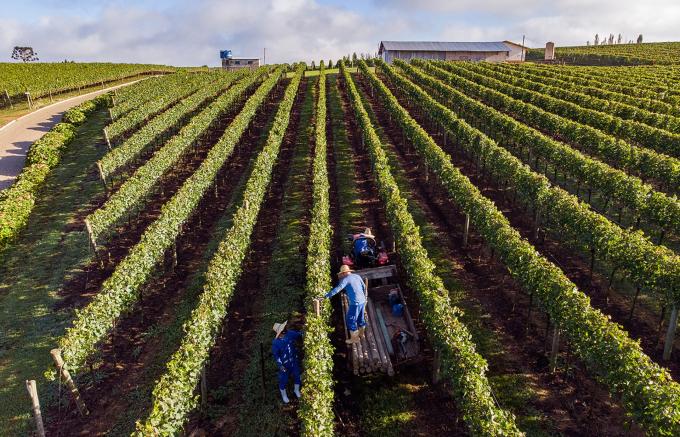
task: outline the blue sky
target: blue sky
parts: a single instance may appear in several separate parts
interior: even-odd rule
[[[541,46],[551,39],[559,45],[583,44],[597,33],[604,35],[622,33],[626,40],[633,39],[641,32],[647,41],[680,40],[680,0],[633,1],[629,0],[554,0],[550,2],[538,0],[415,0],[364,1],[314,0],[168,0],[116,0],[112,1],[90,0],[0,0],[3,13],[0,17],[0,61],[8,61],[13,45],[32,45],[43,61],[77,60],[84,61],[145,62],[179,65],[219,65],[218,49],[232,49],[236,56],[261,56],[263,47],[267,47],[267,60],[273,62],[307,61],[339,57],[350,52],[371,53],[376,51],[380,40],[421,40],[488,41],[509,39],[519,42],[525,34],[529,46]]]

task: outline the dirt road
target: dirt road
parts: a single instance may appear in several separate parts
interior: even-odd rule
[[[31,144],[40,138],[61,120],[62,116],[67,110],[101,94],[117,88],[135,83],[136,81],[131,82],[73,97],[39,109],[16,120],[0,128],[0,190],[7,188],[12,184],[24,166],[25,158]]]

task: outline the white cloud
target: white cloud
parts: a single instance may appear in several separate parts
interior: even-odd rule
[[[236,56],[261,56],[263,47],[267,48],[267,62],[282,62],[336,59],[347,53],[376,52],[380,39],[463,40],[520,40],[526,34],[528,45],[541,46],[550,39],[560,45],[583,44],[595,34],[623,33],[626,39],[633,39],[642,32],[646,41],[679,39],[680,5],[677,0],[650,0],[646,2],[627,0],[557,0],[550,2],[535,0],[516,0],[512,2],[497,0],[398,0],[356,4],[349,2],[342,6],[322,3],[318,0],[247,0],[243,1],[195,0],[155,9],[146,1],[135,5],[116,3],[101,7],[83,17],[70,9],[27,22],[16,18],[0,17],[0,57],[7,59],[14,45],[32,45],[44,60],[62,60],[166,63],[177,65],[217,65],[219,49],[232,49]]]
[[[215,0],[200,0],[171,11],[155,11],[138,7],[109,7],[94,18],[85,19],[69,16],[56,16],[40,18],[29,26],[23,26],[18,21],[0,20],[0,49],[9,54],[13,45],[30,44],[40,53],[42,60],[75,60],[164,63],[179,65],[219,64],[218,50],[231,48],[236,56],[262,56],[262,48],[267,47],[267,62],[288,62],[302,60],[336,59],[342,55],[354,52],[375,52],[383,27],[374,25],[371,20],[347,9],[318,4],[315,0],[267,1],[226,2]]]

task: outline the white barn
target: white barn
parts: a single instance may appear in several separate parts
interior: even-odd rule
[[[381,41],[378,52],[381,59],[390,64],[393,59],[409,60],[414,58],[442,60],[477,61],[502,62],[508,61],[513,62],[519,62],[523,60],[526,53],[526,47],[509,41],[491,42],[437,42],[415,41]]]

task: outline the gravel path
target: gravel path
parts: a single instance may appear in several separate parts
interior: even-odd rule
[[[22,170],[29,147],[60,121],[64,113],[69,109],[108,91],[137,82],[137,81],[119,85],[77,96],[46,106],[19,118],[0,128],[0,190],[7,188],[11,185]]]

